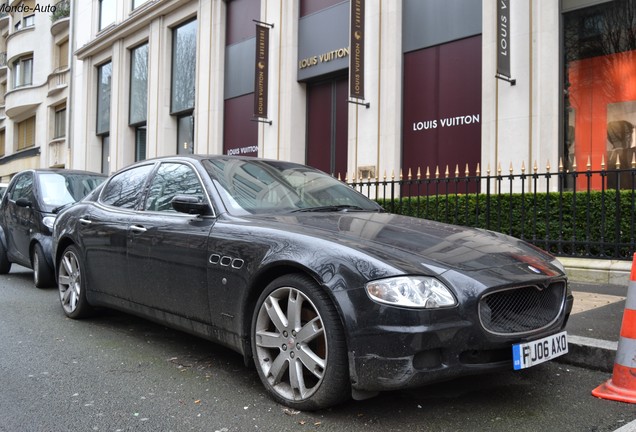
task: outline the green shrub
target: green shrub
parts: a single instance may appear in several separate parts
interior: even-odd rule
[[[454,224],[493,230],[526,240],[557,255],[631,259],[634,252],[635,198],[631,190],[627,191],[606,190],[575,193],[569,192],[511,194],[450,194],[375,200],[389,212]]]

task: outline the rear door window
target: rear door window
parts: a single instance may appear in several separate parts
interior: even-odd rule
[[[147,178],[155,164],[149,164],[136,167],[122,172],[113,176],[105,186],[100,198],[100,202],[107,205],[128,209],[135,209],[143,194],[143,188]]]

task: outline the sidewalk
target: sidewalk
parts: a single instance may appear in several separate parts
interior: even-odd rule
[[[564,363],[587,367],[611,373],[613,369],[621,328],[622,320],[629,281],[629,273],[632,262],[623,262],[602,268],[591,260],[568,260],[565,264],[574,298],[573,310],[566,328],[568,332],[569,352],[557,360]],[[586,270],[586,261],[590,262]]]

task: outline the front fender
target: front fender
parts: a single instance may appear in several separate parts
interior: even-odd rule
[[[45,258],[48,265],[51,269],[54,269],[53,250],[53,241],[51,236],[44,235],[40,233],[36,233],[31,240],[30,249],[30,256],[32,256],[34,248],[36,244],[40,244],[44,253]]]

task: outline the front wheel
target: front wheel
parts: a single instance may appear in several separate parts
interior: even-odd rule
[[[309,278],[303,275],[295,274],[281,277],[269,284],[260,296],[254,312],[251,334],[252,353],[259,376],[270,394],[275,400],[292,408],[303,410],[315,410],[329,407],[350,398],[350,387],[345,338],[339,316],[330,298]]]
[[[71,245],[65,249],[57,267],[58,271],[57,278],[61,304],[64,312],[68,317],[76,319],[89,316],[94,311],[86,299],[85,287],[83,283],[83,279],[85,274],[80,252],[75,245]]]

